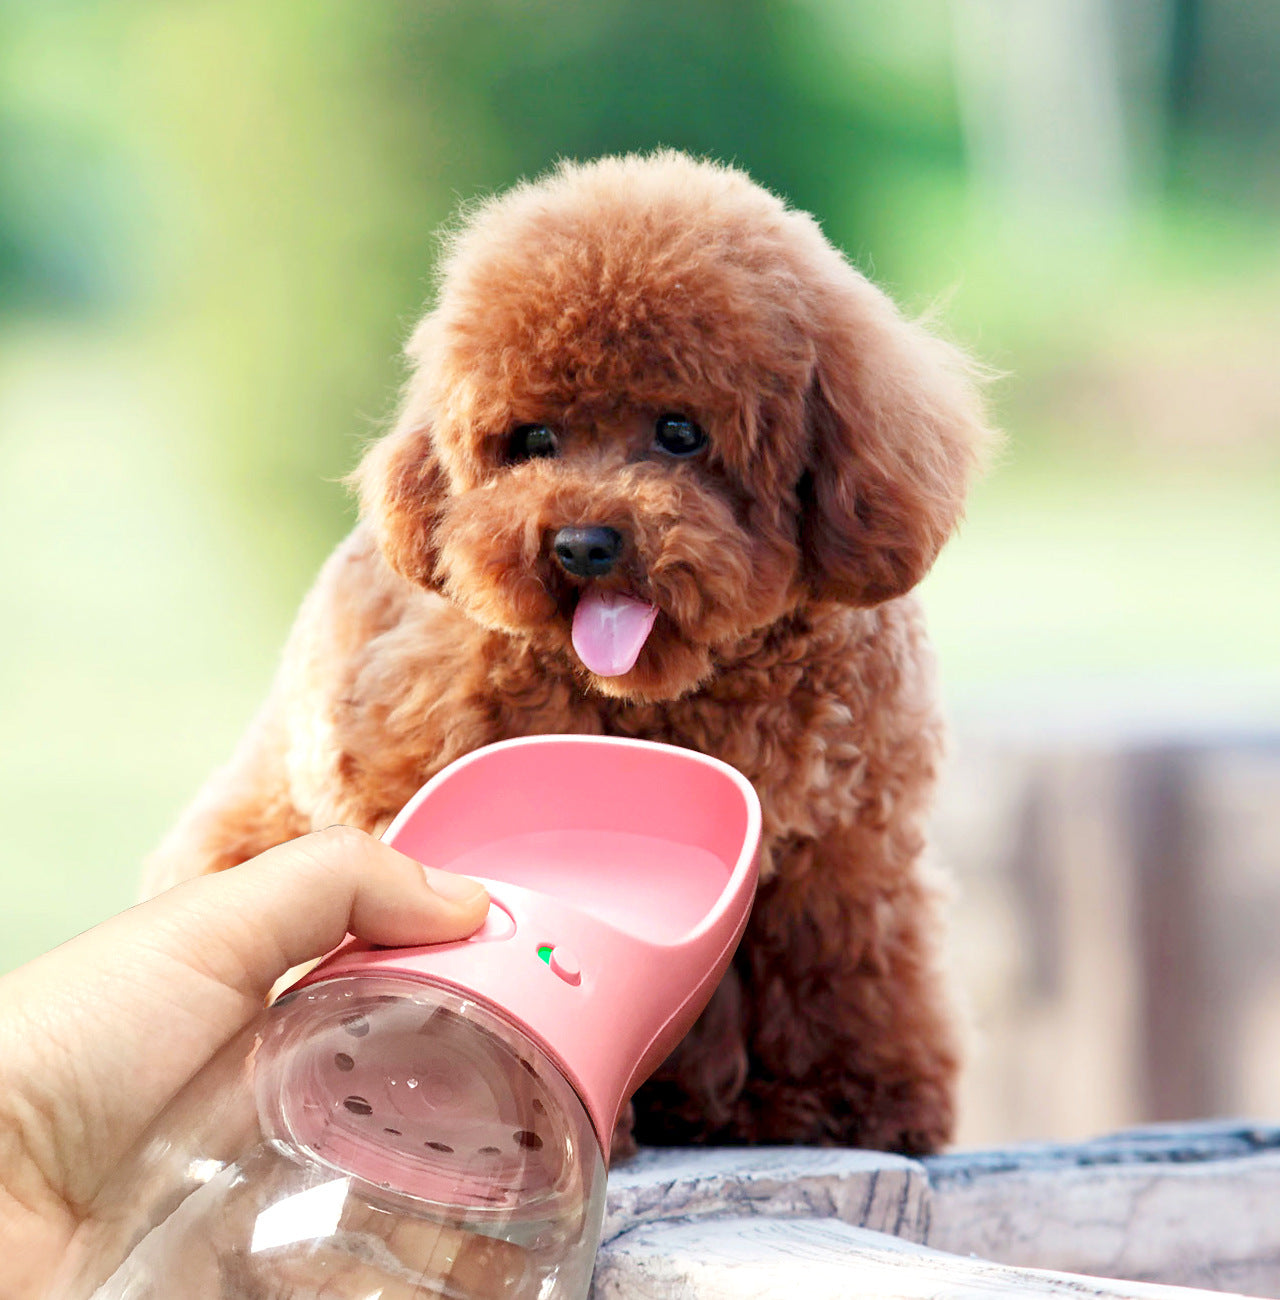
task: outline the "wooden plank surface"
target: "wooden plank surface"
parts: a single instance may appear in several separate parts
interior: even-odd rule
[[[607,1241],[641,1224],[663,1220],[747,1216],[832,1218],[913,1240],[922,1240],[926,1225],[927,1172],[920,1163],[907,1158],[857,1150],[772,1148],[708,1148],[681,1150],[648,1150],[610,1173],[603,1240]]]
[[[742,1297],[868,1295],[996,1296],[1012,1293],[1144,1296],[1188,1294],[1177,1287],[1262,1296],[1280,1296],[1280,1127],[1220,1123],[1159,1126],[1078,1145],[1029,1144],[915,1161],[875,1153],[794,1148],[649,1151],[613,1172],[595,1294],[601,1300],[615,1296]],[[1076,1275],[1069,1285],[1045,1271]]]
[[[1215,1122],[1211,1124],[1154,1126],[1094,1142],[1068,1145],[1026,1144],[998,1151],[955,1154],[927,1160],[929,1226],[922,1239],[943,1250],[971,1252],[1010,1263],[1270,1296],[1280,1294],[1280,1128]]]
[[[1222,1293],[1080,1277],[1021,1268],[948,1254],[833,1219],[727,1218],[675,1224],[647,1224],[618,1237],[600,1253],[592,1294],[593,1300],[809,1300],[1006,1300],[1012,1296],[1127,1298],[1133,1300],[1222,1300]]]

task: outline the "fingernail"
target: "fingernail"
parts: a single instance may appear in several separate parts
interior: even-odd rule
[[[470,902],[484,892],[484,887],[478,882],[466,876],[426,866],[424,870],[429,887],[437,894],[448,901],[461,904]]]

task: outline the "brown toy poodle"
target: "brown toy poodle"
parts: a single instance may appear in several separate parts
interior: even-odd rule
[[[921,864],[925,820],[943,743],[929,648],[913,589],[954,528],[987,435],[970,365],[958,351],[909,321],[826,241],[817,224],[732,169],[667,152],[568,165],[479,206],[449,244],[436,303],[407,346],[413,369],[398,421],[357,470],[363,520],[327,563],[302,608],[271,695],[228,767],[216,775],[151,862],[148,888],[229,866],[310,829],[340,822],[378,831],[426,779],[461,754],[498,739],[537,733],[609,733],[693,747],[733,764],[756,785],[765,812],[761,889],[735,962],[696,1029],[634,1100],[634,1135],[645,1143],[837,1143],[926,1153],[949,1140],[958,1060],[956,1025],[939,971],[935,897]]]

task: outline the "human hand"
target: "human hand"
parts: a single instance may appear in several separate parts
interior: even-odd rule
[[[421,865],[352,827],[336,827],[291,841],[224,873],[192,879],[100,925],[0,980],[0,1272],[0,1300],[40,1298],[105,1180],[179,1088],[260,1011],[270,987],[289,969],[333,949],[348,932],[379,945],[412,945],[461,939],[479,927],[487,911],[487,895],[478,882]]]

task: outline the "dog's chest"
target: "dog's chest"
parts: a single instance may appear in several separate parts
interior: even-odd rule
[[[617,709],[606,720],[605,732],[690,747],[733,765],[750,780],[760,796],[766,841],[793,836],[821,836],[834,826],[854,820],[861,802],[867,759],[859,735],[860,728],[848,703],[833,695],[811,689],[802,682],[779,683],[763,698],[696,697],[672,705]]]
[[[879,679],[888,648],[879,638],[859,644],[848,641],[792,649],[719,673],[709,686],[677,701],[637,705],[586,693],[572,677],[550,672],[530,656],[513,654],[506,638],[461,636],[455,627],[448,654],[430,663],[413,653],[397,666],[395,703],[379,691],[355,691],[334,702],[327,748],[331,757],[312,813],[376,827],[434,773],[454,759],[485,744],[518,736],[550,733],[611,734],[678,745],[727,761],[751,780],[761,799],[766,841],[822,835],[857,818],[879,782],[886,755],[885,712],[894,713]],[[899,643],[887,660],[902,666],[906,647]],[[404,651],[423,645],[416,636],[401,643]]]

